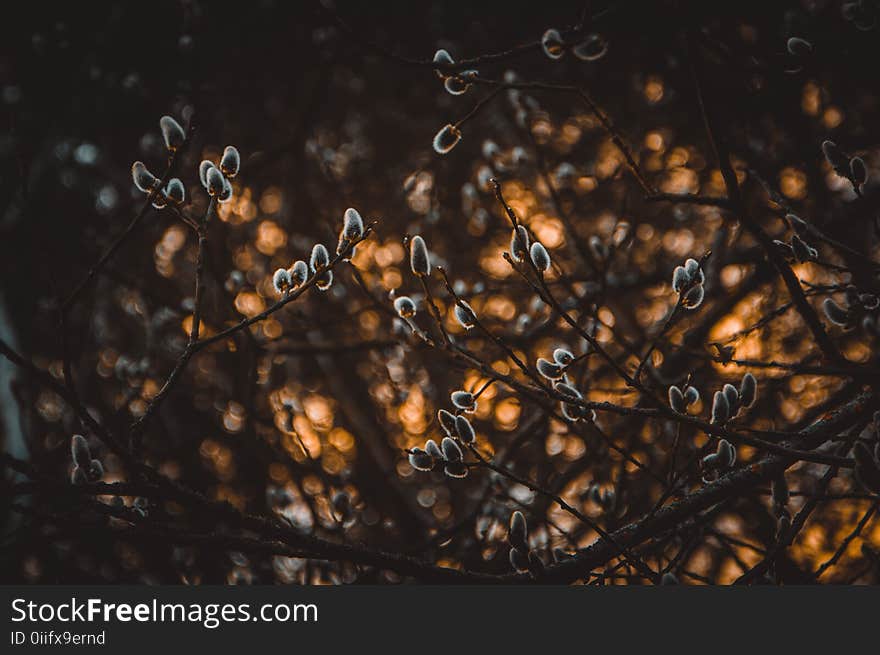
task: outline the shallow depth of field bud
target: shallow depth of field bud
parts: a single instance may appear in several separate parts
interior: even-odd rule
[[[50,13],[23,6],[10,56],[3,56],[2,290],[0,300],[1,583],[226,584],[487,583],[623,585],[880,584],[880,138],[880,96],[875,71],[880,53],[880,6],[875,2],[732,3],[721,19],[698,2],[412,3],[377,9],[369,3],[269,1],[225,11],[200,1],[151,7],[77,3]]]

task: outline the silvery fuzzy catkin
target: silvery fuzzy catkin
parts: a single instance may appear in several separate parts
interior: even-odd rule
[[[686,413],[686,405],[683,393],[677,386],[673,385],[669,387],[668,392],[669,405],[674,411],[680,414]]]
[[[755,402],[757,395],[757,379],[750,373],[746,373],[742,378],[739,390],[739,395],[741,403],[744,407],[751,407]]]
[[[564,370],[560,365],[554,362],[551,362],[543,358],[539,358],[536,363],[536,370],[544,377],[550,379],[558,379],[562,377]]]
[[[849,314],[847,310],[843,308],[830,298],[826,298],[822,305],[824,313],[829,320],[836,325],[844,327],[848,325],[849,319]]]
[[[161,117],[159,122],[160,128],[166,147],[170,152],[174,152],[182,146],[185,140],[186,136],[184,129],[173,117],[166,115]]]
[[[461,138],[461,131],[455,126],[451,124],[447,124],[440,129],[433,138],[432,145],[436,153],[443,155],[448,154],[457,144]]]
[[[71,455],[72,459],[76,465],[84,469],[88,469],[92,459],[91,453],[86,439],[82,435],[74,434],[71,439]]]
[[[739,395],[737,389],[731,384],[728,383],[723,386],[722,390],[727,400],[731,415],[735,414],[739,403]]]
[[[528,549],[527,542],[527,523],[525,518],[521,511],[517,510],[512,513],[510,518],[508,536],[508,542],[515,548]]]
[[[473,394],[469,392],[461,390],[453,391],[450,397],[453,404],[457,408],[471,413],[475,411],[477,406],[477,401]]]
[[[444,437],[441,442],[440,448],[444,459],[448,462],[460,462],[463,458],[463,454],[460,447],[458,445],[451,437]]]
[[[565,382],[557,382],[554,386],[555,390],[561,395],[569,399],[576,400],[581,400],[583,397],[579,391],[569,384]]]
[[[589,34],[586,39],[572,48],[572,52],[579,60],[591,62],[599,60],[607,53],[608,47],[607,41],[597,33]]]
[[[165,193],[168,199],[178,204],[182,204],[185,200],[185,187],[182,181],[177,178],[171,178],[166,186]]]
[[[416,313],[416,306],[414,301],[408,296],[400,296],[394,299],[393,305],[395,310],[400,317],[406,319],[413,317]]]
[[[558,60],[564,55],[565,49],[563,40],[558,30],[550,28],[543,33],[541,40],[541,45],[544,52],[547,57],[554,60]]]
[[[240,166],[240,154],[236,147],[229,145],[224,150],[220,163],[220,169],[225,176],[229,178],[233,178],[238,174]]]
[[[460,300],[456,302],[453,311],[454,315],[458,323],[464,328],[468,330],[474,327],[476,323],[476,313],[466,301]]]
[[[554,349],[552,356],[554,361],[561,366],[565,367],[571,364],[575,359],[575,355],[568,350],[562,347]]]
[[[273,275],[273,286],[277,294],[283,294],[291,288],[291,278],[288,269],[278,268]]]
[[[329,263],[329,253],[324,245],[320,243],[314,245],[310,255],[309,266],[310,270],[313,274],[327,266]]]
[[[426,451],[419,448],[413,448],[408,457],[408,461],[413,468],[420,471],[429,471],[433,469],[434,463],[434,458],[428,453]]]
[[[221,171],[213,166],[208,168],[205,175],[207,184],[207,190],[210,196],[218,196],[227,190],[227,182]]]
[[[145,193],[150,193],[159,182],[158,178],[151,173],[141,161],[135,161],[131,169],[133,182],[138,189]]]
[[[475,440],[475,431],[471,423],[466,417],[460,415],[455,418],[455,426],[456,432],[461,441],[466,444],[472,444]]]
[[[720,391],[716,391],[713,397],[713,401],[711,413],[711,418],[710,422],[714,424],[718,424],[726,422],[730,417],[730,408],[727,398],[724,393]]]
[[[207,190],[208,186],[207,173],[211,168],[215,168],[215,164],[211,161],[206,159],[201,162],[199,166],[199,178],[201,183],[203,187]]]
[[[542,243],[535,241],[530,248],[530,254],[531,260],[536,269],[541,272],[545,272],[550,268],[551,260],[548,252]]]
[[[303,284],[308,279],[309,275],[308,265],[302,260],[297,260],[288,271],[292,285],[297,287]]]
[[[685,308],[691,310],[697,309],[702,303],[704,299],[704,288],[702,284],[697,284],[688,291],[684,296],[682,300],[682,303]]]
[[[342,236],[346,239],[350,241],[361,238],[363,236],[365,229],[363,220],[359,212],[353,208],[347,208],[344,214],[344,219],[343,223]]]
[[[410,264],[412,272],[416,275],[422,277],[430,276],[431,266],[429,254],[424,240],[421,236],[417,235],[410,240]]]
[[[718,461],[719,465],[723,468],[729,468],[736,462],[736,451],[732,444],[724,439],[720,439],[717,449]]]
[[[441,427],[447,436],[453,437],[457,434],[456,423],[456,416],[450,412],[444,409],[440,409],[438,412],[438,420]]]
[[[443,459],[443,454],[440,448],[436,442],[432,439],[428,439],[425,444],[425,451],[430,455],[435,458],[439,459]]]
[[[512,234],[510,246],[510,250],[511,258],[517,262],[523,262],[529,254],[529,235],[527,229],[522,225],[517,225]]]

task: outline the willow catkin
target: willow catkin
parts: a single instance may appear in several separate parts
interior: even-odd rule
[[[455,418],[455,428],[458,436],[462,443],[469,444],[473,443],[475,440],[475,431],[471,423],[466,417],[460,415]]]
[[[510,519],[509,523],[508,540],[509,544],[515,548],[528,549],[527,542],[527,523],[525,518],[521,511],[517,510],[512,513]]]
[[[133,182],[140,191],[146,193],[150,193],[157,186],[159,182],[158,178],[149,171],[143,162],[139,161],[135,161],[132,166],[131,170]]]
[[[166,147],[170,152],[174,152],[182,146],[185,141],[186,135],[182,126],[171,116],[165,115],[160,118],[159,124],[163,139]]]
[[[210,196],[220,196],[227,188],[228,183],[226,179],[218,168],[212,166],[207,169],[205,174],[207,185],[207,190]]]
[[[422,277],[430,276],[431,266],[429,254],[424,240],[421,236],[417,235],[410,240],[410,264],[412,272],[416,275]]]
[[[450,412],[444,409],[440,409],[438,412],[438,421],[446,436],[454,437],[457,433],[456,422],[456,416]]]
[[[470,392],[462,390],[459,390],[452,392],[450,397],[453,404],[456,408],[472,413],[476,410],[477,405],[477,401],[474,395]]]
[[[238,174],[240,166],[240,154],[238,150],[235,146],[229,145],[225,147],[220,163],[220,169],[225,176],[229,178],[233,178]]]

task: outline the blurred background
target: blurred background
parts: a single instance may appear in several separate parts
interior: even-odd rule
[[[24,3],[3,20],[0,54],[0,268],[0,337],[59,380],[64,355],[56,308],[139,211],[145,196],[132,186],[130,166],[137,159],[160,176],[168,160],[157,122],[166,113],[193,129],[174,171],[187,187],[187,213],[199,218],[207,205],[197,166],[233,143],[243,155],[233,194],[209,226],[203,334],[211,334],[274,303],[271,273],[307,255],[316,241],[334,247],[345,208],[354,207],[378,226],[326,293],[312,291],[273,316],[197,355],[144,434],[144,457],[164,474],[248,512],[278,514],[305,531],[480,572],[510,573],[505,535],[511,510],[525,511],[533,547],[541,553],[587,545],[598,536],[541,495],[479,467],[462,480],[412,470],[404,452],[438,436],[436,412],[456,389],[477,389],[489,378],[421,342],[390,310],[394,292],[424,302],[423,290],[409,270],[404,236],[422,234],[434,258],[485,323],[530,362],[562,345],[581,355],[586,345],[565,323],[555,320],[503,258],[511,228],[488,182],[497,177],[508,201],[561,267],[547,278],[580,322],[622,362],[633,363],[677,299],[668,286],[673,267],[713,250],[705,305],[676,325],[651,358],[657,387],[690,378],[705,398],[752,370],[762,393],[743,426],[791,430],[852,394],[854,385],[839,377],[714,362],[716,342],[748,361],[816,362],[817,347],[795,311],[750,329],[790,299],[752,239],[715,206],[650,202],[596,116],[571,94],[537,90],[496,93],[462,126],[462,140],[443,157],[431,148],[437,130],[466,116],[495,87],[476,83],[460,96],[449,95],[428,64],[439,47],[458,59],[501,53],[478,64],[479,76],[581,86],[604,109],[658,191],[724,196],[724,185],[701,118],[690,62],[697,60],[742,179],[749,209],[775,238],[786,240],[785,211],[793,209],[840,242],[871,256],[878,196],[869,181],[861,203],[823,159],[820,144],[826,138],[875,167],[880,138],[875,3],[814,0],[737,3],[606,1],[510,2],[210,2],[154,2]],[[146,410],[185,345],[191,320],[197,237],[172,211],[151,211],[78,300],[65,325],[78,392],[94,416],[121,433]],[[1,582],[327,583],[399,581],[397,574],[348,564],[127,539],[101,518],[57,508],[65,499],[39,494],[3,504]],[[516,472],[544,484],[610,530],[643,516],[660,499],[664,487],[622,458],[595,429],[572,430],[498,382],[483,392],[474,421],[480,447]],[[693,584],[732,582],[767,554],[778,527],[766,488],[720,507],[703,525],[657,541],[645,558],[663,567],[675,556],[679,579]],[[70,476],[69,435],[82,430],[63,400],[2,359],[0,375],[3,450],[62,482]],[[873,504],[845,470],[824,492],[842,497],[819,505],[793,545],[776,563],[774,582],[810,581]],[[597,424],[613,443],[657,471],[665,471],[674,439],[681,463],[715,445],[700,431],[601,413]],[[869,519],[822,581],[877,583],[880,522]],[[854,278],[837,252],[817,242],[821,261],[795,265],[816,307]],[[604,44],[595,60],[548,59],[535,44],[547,28],[568,29],[580,24]],[[518,375],[507,356],[490,341],[455,324],[449,295],[437,278],[432,285],[449,331],[498,371]],[[577,375],[589,398],[630,405],[637,399],[599,358],[588,357]],[[849,360],[868,362],[876,350],[874,335],[828,326]],[[801,463],[789,475],[794,513],[826,469]],[[172,503],[145,505],[147,518],[213,530]],[[122,464],[90,436],[109,482],[125,479]],[[606,582],[641,582],[637,572],[609,563]],[[791,36],[808,40],[812,52],[796,57],[786,48]],[[615,493],[609,507],[597,502],[590,485]],[[704,484],[695,464],[684,473],[690,489]],[[683,34],[689,28],[697,35],[697,52],[687,55]],[[741,447],[738,459],[747,463],[756,453]],[[773,203],[757,179],[780,194]]]

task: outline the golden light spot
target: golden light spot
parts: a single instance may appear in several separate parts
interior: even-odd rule
[[[662,134],[657,131],[653,131],[646,134],[644,141],[646,147],[655,152],[660,152],[664,147],[664,140]]]
[[[822,122],[826,128],[831,129],[839,127],[844,119],[843,112],[838,108],[834,106],[827,108],[823,114]]]
[[[274,255],[277,250],[287,244],[287,234],[273,221],[267,221],[260,222],[257,230],[255,246],[262,254],[269,256]]]
[[[248,317],[251,317],[262,312],[265,308],[265,303],[262,297],[252,291],[242,291],[237,294],[234,303],[235,307],[238,312]]]
[[[276,187],[268,187],[263,193],[260,199],[259,207],[262,212],[268,214],[273,214],[277,212],[281,209],[282,201],[282,195],[281,190]]]
[[[646,81],[644,88],[644,94],[647,101],[651,104],[655,104],[661,100],[662,100],[664,93],[664,86],[662,80],[656,76],[650,76]]]
[[[821,93],[819,87],[813,82],[809,82],[804,85],[802,94],[801,105],[802,111],[809,116],[818,116],[821,106]]]
[[[779,173],[780,190],[786,197],[799,200],[804,198],[807,193],[806,176],[804,172],[792,167],[786,167]]]

